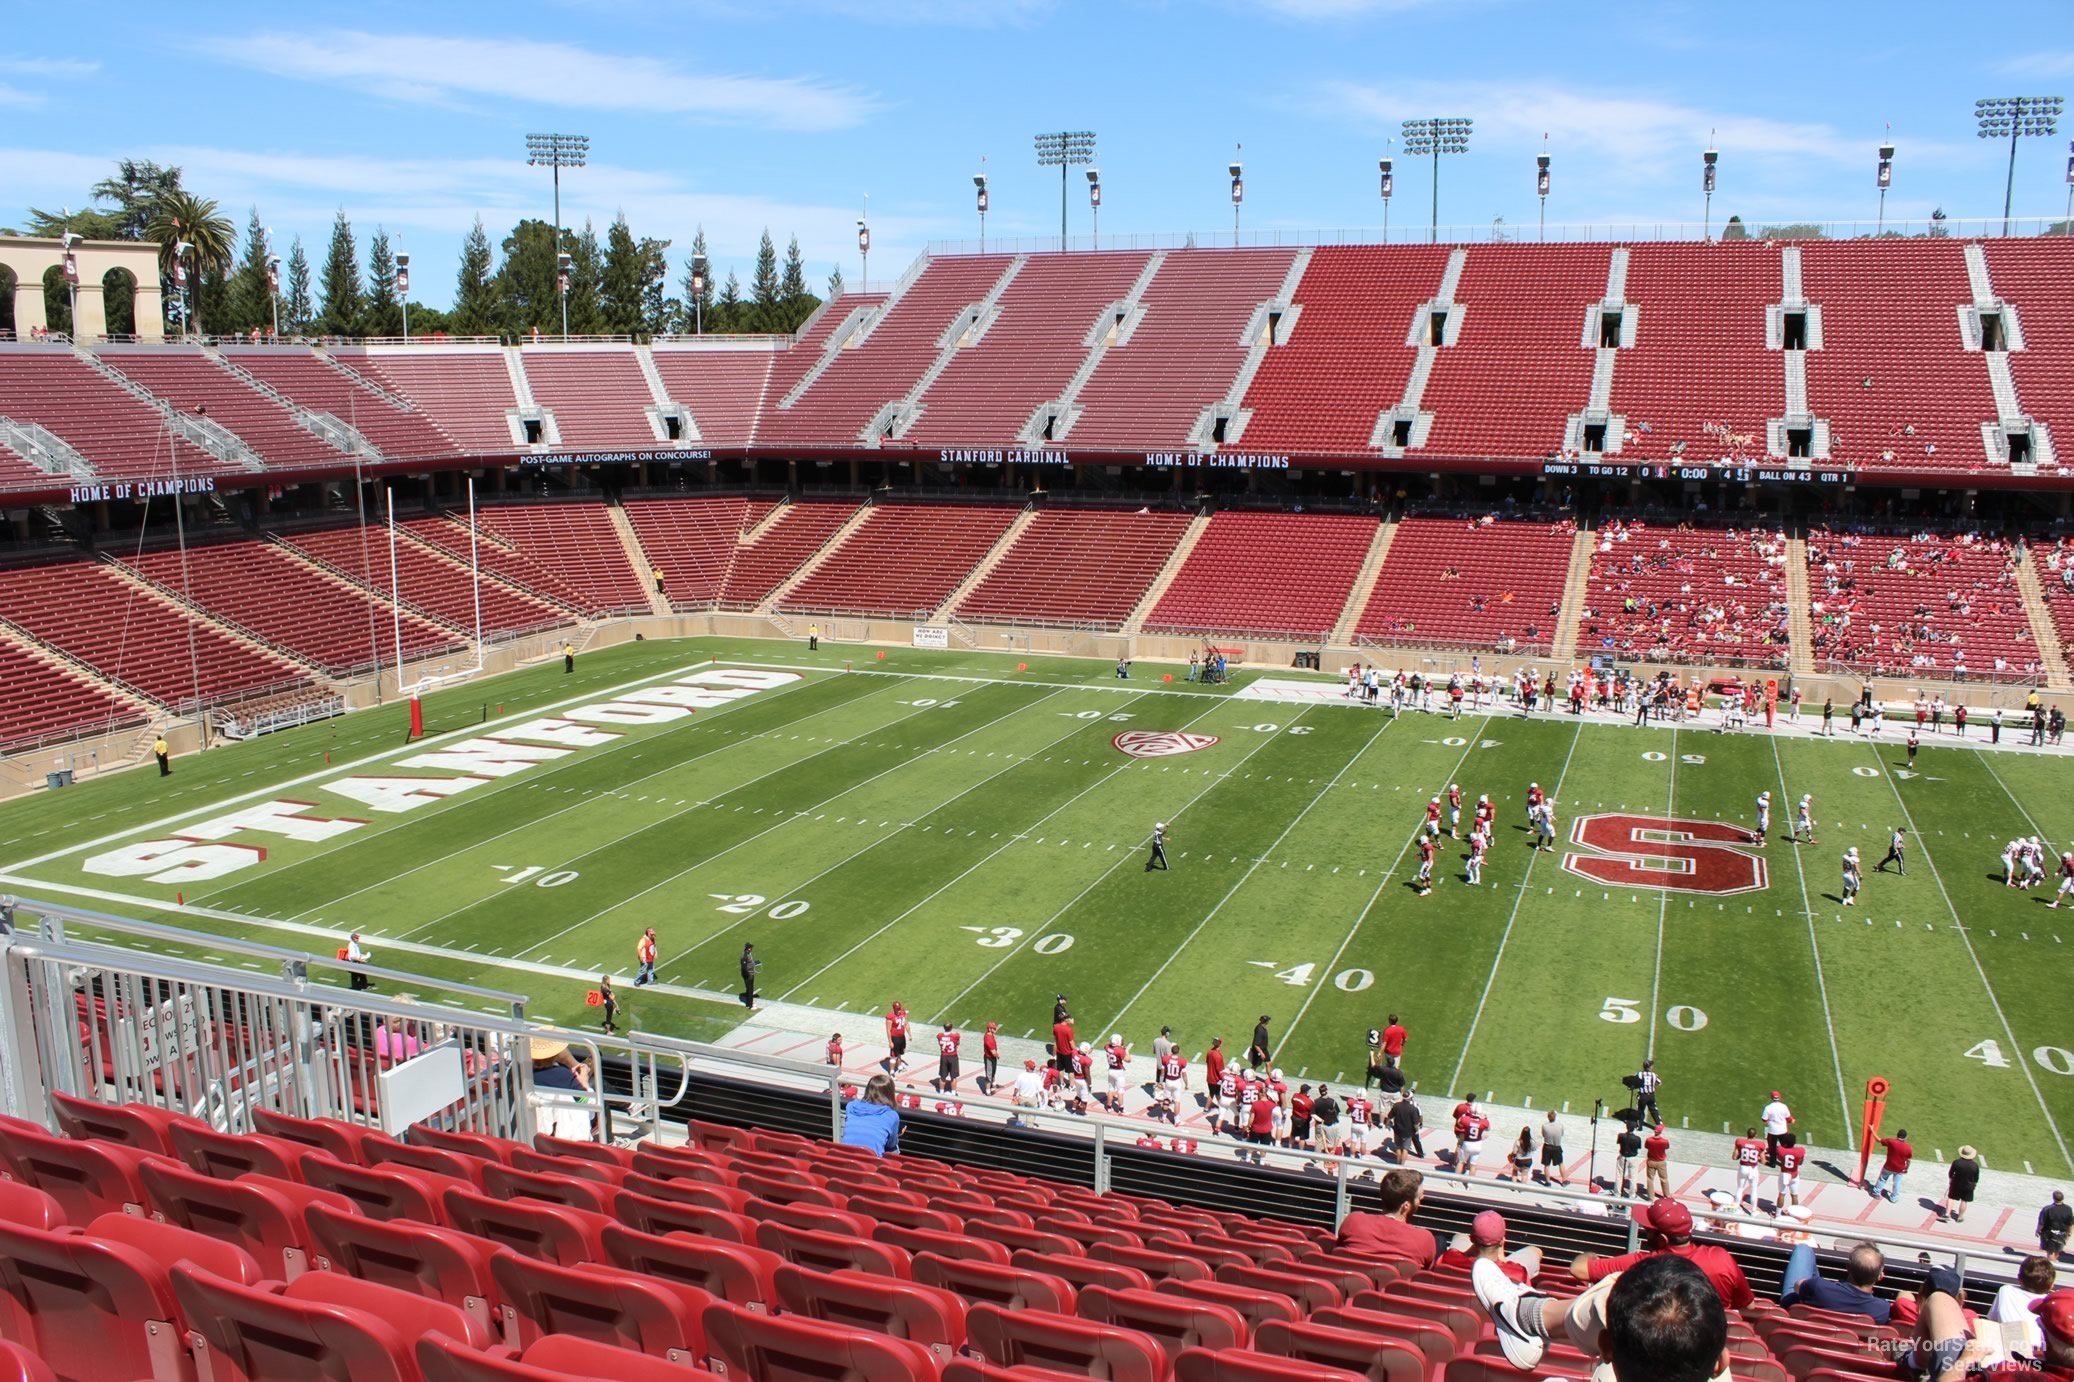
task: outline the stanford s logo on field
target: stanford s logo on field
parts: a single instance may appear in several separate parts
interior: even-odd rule
[[[1566,853],[1562,865],[1565,871],[1604,885],[1700,894],[1727,895],[1765,889],[1768,881],[1765,860],[1747,849],[1752,837],[1741,827],[1720,822],[1615,813],[1584,815],[1573,824],[1571,842],[1593,852]]]
[[[1118,751],[1135,758],[1154,758],[1190,753],[1211,747],[1220,742],[1220,736],[1202,735],[1173,731],[1132,730],[1116,735],[1111,743]]]

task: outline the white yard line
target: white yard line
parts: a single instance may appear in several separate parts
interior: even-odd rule
[[[1981,962],[1963,922],[1931,857],[1927,839],[1916,827],[1896,782],[1880,758],[1877,744],[1870,746],[1881,777],[1888,782],[1909,835],[1913,837],[1959,935],[2015,1057],[2014,1062],[2022,1072],[2069,1169],[2074,1171],[2074,1157],[2047,1103]]]
[[[1803,911],[1822,1006],[1823,1026],[1831,1051],[1844,1128],[1847,1134],[1846,1145],[1856,1145],[1857,1137],[1835,1031],[1810,896],[1800,855],[1796,846],[1794,856],[1803,904]],[[1786,779],[1782,756],[1775,738],[1772,745],[1783,802],[1791,807],[1795,800]]]
[[[1129,852],[1120,852],[1116,861],[1056,910],[1040,925],[1006,951],[969,984],[948,1000],[931,1020],[932,1025],[939,1021],[1011,959],[1046,935],[1049,929],[1128,860],[1135,856]],[[1276,739],[1279,735],[1260,735],[1258,743],[1244,754],[1233,768],[1221,774],[1213,775],[1206,784],[1166,817],[1169,823],[1179,819],[1189,808],[1220,783],[1234,776],[1258,752]],[[1292,725],[1307,712],[1308,706],[1291,719]]]
[[[1289,1044],[1315,998],[1323,989],[1328,978],[1339,971],[1340,961],[1424,829],[1422,822],[1416,826],[1380,878],[1369,899],[1357,916],[1317,982],[1313,984],[1291,1020],[1284,1028],[1281,1039],[1282,1046]],[[1458,781],[1463,764],[1476,746],[1479,736],[1472,736],[1446,777],[1449,783]],[[1491,716],[1480,716],[1484,734],[1490,729]]]
[[[1456,1088],[1482,1015],[1494,986],[1502,960],[1530,882],[1533,868],[1542,853],[1536,848],[1524,871],[1514,903],[1511,909],[1470,1023],[1455,1067],[1443,1089],[1450,1092]],[[1562,786],[1582,735],[1584,724],[1580,721],[1567,754],[1549,796],[1551,800],[1560,802]]]
[[[1662,887],[1659,891],[1660,902],[1650,1002],[1650,1024],[1645,1053],[1647,1059],[1653,1060],[1658,1023],[1660,1019],[1660,986],[1668,903],[1672,890]],[[1666,814],[1667,818],[1677,818],[1675,790],[1679,756],[1677,750],[1678,728],[1674,723],[1670,750],[1668,754],[1669,774]]]
[[[1266,850],[1256,857],[1222,897],[1196,924],[1186,937],[1156,969],[1123,1006],[1107,1028],[1120,1033],[1129,1012],[1196,940],[1199,935],[1245,885],[1317,805],[1332,795],[1348,771],[1367,753],[1384,731],[1397,721],[1393,718],[1383,722],[1299,812],[1292,818]]]

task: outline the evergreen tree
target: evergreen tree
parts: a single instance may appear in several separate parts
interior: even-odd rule
[[[268,288],[266,265],[272,250],[255,206],[249,216],[242,256],[232,277],[229,328],[242,332],[257,328],[263,332],[272,325],[272,300]]]
[[[776,331],[782,329],[781,287],[774,244],[766,228],[761,237],[751,281],[752,307],[746,329],[756,331]]]
[[[496,300],[492,285],[492,251],[482,220],[478,214],[463,244],[451,317],[452,327],[456,334],[494,334],[496,327]]]
[[[342,208],[336,216],[320,281],[322,307],[314,326],[318,334],[330,336],[352,335],[358,328],[363,309],[357,247],[350,224]]]
[[[692,253],[685,263],[682,284],[683,297],[689,313],[695,301],[697,314],[694,325],[702,324],[703,329],[717,329],[714,322],[715,289],[713,279],[713,269],[702,225],[696,231],[692,245]],[[694,289],[694,262],[705,261],[706,268],[702,283]]]
[[[737,274],[731,269],[727,279],[720,291],[711,311],[707,315],[707,328],[708,332],[731,333],[749,329],[744,320],[747,311]]]
[[[517,337],[560,333],[560,303],[556,282],[555,228],[543,220],[530,219],[519,222],[501,244],[502,260],[491,283],[495,322],[502,333]]]
[[[384,229],[379,225],[370,246],[367,288],[361,318],[362,335],[393,337],[402,335],[402,316],[395,283],[396,267],[389,240]]]
[[[841,269],[838,264],[832,270],[827,283],[826,301],[833,301],[841,297],[845,290],[845,281]]]
[[[784,262],[779,295],[781,320],[780,329],[793,332],[810,315],[813,307],[808,304],[813,301],[805,283],[803,260],[796,234],[790,238]]]
[[[673,317],[681,317],[681,304],[674,307],[666,295],[670,241],[644,237],[638,243],[641,287],[640,296],[641,331],[650,335],[672,330]]]
[[[572,257],[568,312],[570,334],[599,334],[606,330],[601,303],[603,252],[592,223],[587,220],[583,232],[567,245]]]
[[[315,314],[311,293],[311,268],[299,236],[293,239],[282,291],[282,331],[294,335],[306,333],[310,328]]]
[[[632,335],[642,331],[644,286],[640,250],[622,210],[609,228],[601,274],[600,309],[607,332]]]

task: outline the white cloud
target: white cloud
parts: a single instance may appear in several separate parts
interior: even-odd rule
[[[1331,20],[1357,18],[1373,14],[1401,12],[1433,5],[1437,0],[1254,0],[1255,7],[1290,18],[1305,20]]]
[[[286,78],[327,83],[410,104],[464,105],[480,97],[507,106],[516,95],[534,104],[579,109],[669,114],[710,121],[744,121],[788,129],[816,131],[856,126],[877,108],[876,99],[851,87],[808,78],[700,74],[659,58],[605,53],[565,43],[337,30],[220,38],[203,42],[201,50],[224,61]]]
[[[2074,50],[2052,52],[2038,52],[2011,59],[2001,64],[1998,69],[2004,75],[2045,78],[2061,78],[2074,77]]]
[[[33,108],[43,106],[46,98],[40,93],[23,90],[0,82],[0,107],[23,108]]]
[[[623,0],[555,0],[561,7],[590,13],[635,14],[648,19],[660,8],[727,22],[765,21],[792,26],[802,18],[828,15],[874,25],[982,29],[1024,26],[1057,10],[1057,0],[643,0],[635,5]]]
[[[37,76],[62,79],[78,79],[93,76],[101,70],[99,61],[88,61],[65,58],[37,58],[0,54],[0,72],[24,76]]]

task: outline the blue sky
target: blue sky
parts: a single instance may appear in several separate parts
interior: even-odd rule
[[[518,217],[548,215],[549,177],[522,161],[527,131],[567,130],[591,136],[593,166],[564,175],[564,220],[605,224],[623,208],[637,232],[672,239],[678,261],[703,222],[719,267],[745,271],[760,229],[799,236],[817,288],[837,261],[856,287],[855,219],[870,194],[873,281],[890,281],[929,240],[974,237],[972,173],[991,178],[990,238],[1057,234],[1058,176],[1034,166],[1030,136],[1039,129],[1094,129],[1104,184],[1102,236],[1231,228],[1226,162],[1244,159],[1247,230],[1366,228],[1380,220],[1376,160],[1405,116],[1467,114],[1478,122],[1469,153],[1442,166],[1441,223],[1534,225],[1533,162],[1546,134],[1554,164],[1549,223],[1695,222],[1701,214],[1698,154],[1711,133],[1723,153],[1714,213],[1757,222],[1873,216],[1875,147],[1888,131],[1899,149],[1888,217],[2000,215],[2006,149],[1975,138],[1972,103],[1980,95],[2074,94],[2074,12],[2065,0],[1989,4],[1557,5],[1490,0],[1239,0],[1198,4],[1110,0],[516,0],[505,4],[359,2],[127,7],[123,32],[60,5],[14,5],[0,45],[0,224],[27,207],[71,204],[123,154],[176,163],[241,226],[254,204],[281,243],[299,232],[315,260],[339,206],[364,237],[380,223],[414,256],[414,298],[445,304],[460,238],[479,212],[497,240]],[[2070,117],[2057,139],[2025,141],[2017,167],[2016,214],[2062,215]],[[1428,219],[1428,165],[1400,157],[1391,223],[1398,238]],[[1086,188],[1076,169],[1071,228],[1087,231]]]

